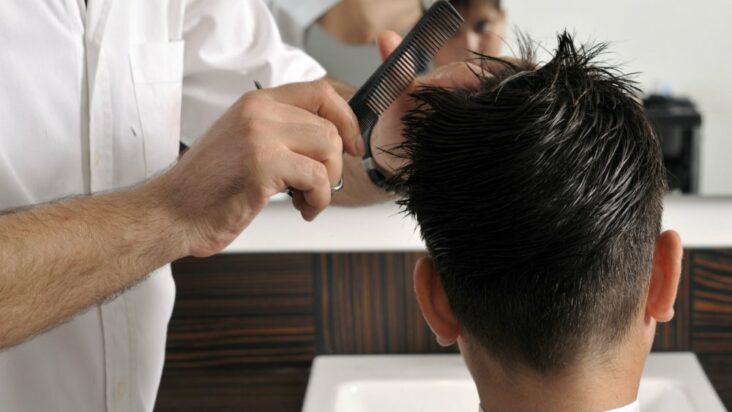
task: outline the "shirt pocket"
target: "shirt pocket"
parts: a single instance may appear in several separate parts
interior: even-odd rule
[[[163,43],[151,43],[132,46],[129,57],[135,97],[143,139],[145,160],[145,176],[149,177],[163,170],[175,161],[178,155],[180,136],[184,41]]]

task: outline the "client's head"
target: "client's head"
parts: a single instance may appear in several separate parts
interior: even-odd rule
[[[417,219],[429,253],[415,269],[415,288],[423,315],[442,344],[458,343],[476,382],[485,408],[520,387],[524,397],[513,401],[517,409],[552,410],[551,405],[526,404],[537,391],[558,409],[603,409],[634,401],[643,365],[653,340],[656,322],[671,320],[680,271],[681,245],[675,232],[660,232],[665,181],[659,144],[636,97],[635,83],[598,60],[604,47],[577,47],[567,33],[560,35],[554,58],[540,67],[533,62],[531,47],[525,47],[520,61],[480,57],[484,67],[479,90],[424,88],[413,94],[418,106],[404,118],[406,142],[401,146],[409,161],[396,175],[404,196],[400,204]],[[561,394],[577,380],[584,384],[579,393]],[[589,394],[598,383],[605,395]],[[550,400],[552,393],[564,399]]]

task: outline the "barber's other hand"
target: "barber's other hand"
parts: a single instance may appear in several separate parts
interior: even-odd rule
[[[384,152],[378,148],[388,150],[393,149],[403,142],[403,130],[402,117],[415,105],[408,94],[423,86],[432,86],[450,88],[478,89],[480,83],[475,74],[481,72],[481,68],[468,62],[459,62],[445,65],[423,76],[417,77],[408,88],[389,108],[380,118],[376,125],[372,134],[371,145],[375,160],[379,166],[388,172],[396,170],[404,165],[404,160]],[[401,36],[394,32],[387,31],[380,34],[377,42],[383,61],[398,47],[402,40]]]
[[[315,218],[331,201],[330,187],[336,184],[342,176],[343,150],[352,155],[361,155],[362,147],[356,118],[345,101],[324,81],[294,84],[251,92],[240,98],[180,160],[172,169],[150,183],[160,195],[160,201],[174,212],[183,229],[190,256],[207,256],[218,252],[231,242],[253,219],[267,203],[271,196],[290,187],[294,189],[293,202],[303,218],[309,221]]]
[[[365,44],[372,43],[379,33],[385,30],[391,30],[399,32],[407,30],[413,26],[423,14],[421,2],[416,0],[341,0],[319,19],[319,24],[334,37],[342,42],[349,44]]]

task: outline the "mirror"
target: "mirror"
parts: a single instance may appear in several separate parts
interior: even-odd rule
[[[620,63],[623,71],[639,73],[636,78],[645,94],[668,98],[650,102],[649,115],[654,118],[663,141],[670,184],[676,193],[683,192],[708,196],[732,195],[732,78],[732,28],[728,24],[732,19],[732,3],[721,0],[701,0],[694,2],[682,0],[619,0],[610,2],[602,0],[559,0],[551,2],[520,0],[503,0],[502,5],[507,17],[506,39],[501,53],[510,55],[519,29],[550,49],[554,47],[556,33],[566,28],[575,33],[577,40],[584,42],[610,42],[609,61]],[[305,49],[325,67],[332,76],[353,85],[361,85],[379,64],[379,53],[374,46],[347,46],[334,39],[318,25],[313,25],[306,36]]]

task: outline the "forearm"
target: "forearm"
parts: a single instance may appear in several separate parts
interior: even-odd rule
[[[137,282],[153,270],[186,254],[185,245],[182,234],[168,212],[156,199],[148,186],[104,195],[76,199],[0,216],[0,348],[10,346],[63,321],[90,306],[112,296]]]
[[[345,102],[324,82],[293,84],[249,93],[243,96],[165,173],[139,187],[109,194],[76,199],[0,215],[0,348],[8,347],[63,321],[92,305],[109,298],[137,282],[154,269],[186,255],[203,257],[218,253],[246,228],[266,204],[270,196],[291,186],[304,194],[298,207],[305,219],[313,219],[330,201],[331,174],[336,177],[342,170],[329,170],[323,159],[341,159],[343,149],[354,156],[358,155],[357,125]],[[364,179],[357,174],[352,177],[351,187],[342,197],[344,204],[365,203],[368,191],[362,189],[354,190]],[[295,138],[292,131],[303,131],[307,138]],[[335,143],[333,125],[342,140]],[[355,170],[355,157],[348,170]]]

